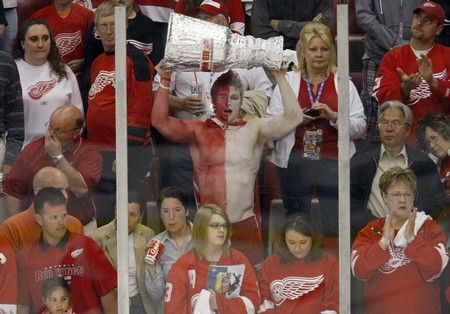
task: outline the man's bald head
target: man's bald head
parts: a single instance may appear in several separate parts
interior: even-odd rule
[[[45,187],[53,187],[61,189],[65,191],[69,188],[69,183],[67,177],[63,172],[56,168],[52,167],[44,167],[39,170],[35,175],[33,179],[33,188],[35,196],[39,191],[39,190]]]
[[[57,108],[52,114],[50,118],[51,122],[53,120],[62,124],[64,124],[68,128],[81,129],[84,125],[84,116],[80,109],[79,109],[73,105],[64,105]]]

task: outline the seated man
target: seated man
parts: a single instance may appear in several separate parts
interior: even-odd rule
[[[191,120],[184,121],[169,116],[169,86],[171,78],[171,74],[157,67],[161,80],[155,99],[155,103],[152,114],[152,123],[155,128],[168,139],[176,142],[188,144],[192,156],[194,172],[194,185],[199,205],[210,203],[214,203],[225,209],[233,225],[232,246],[243,252],[254,265],[262,261],[262,244],[259,224],[254,215],[254,184],[264,146],[269,141],[284,137],[302,121],[301,109],[293,92],[286,80],[283,72],[273,72],[281,90],[284,107],[284,113],[271,119],[261,118],[254,118],[247,122],[241,120],[238,116],[243,97],[243,88],[238,76],[231,71],[224,73],[216,80],[211,89],[212,104],[215,108],[215,117],[205,121]]]
[[[39,191],[34,200],[34,206],[36,210],[35,218],[42,230],[40,238],[31,245],[26,247],[20,251],[17,258],[18,264],[18,280],[19,286],[18,313],[42,313],[43,307],[43,300],[41,296],[41,287],[44,280],[50,278],[58,276],[69,282],[73,303],[73,309],[75,313],[105,313],[112,314],[117,313],[117,275],[113,266],[108,260],[99,246],[92,239],[80,234],[73,233],[67,230],[67,219],[66,198],[58,188],[46,187]]]
[[[3,236],[11,245],[16,253],[25,247],[33,243],[39,239],[41,231],[40,227],[35,220],[35,210],[32,203],[26,210],[25,210],[10,217],[1,224],[0,225],[0,236]],[[67,198],[67,191],[69,188],[69,183],[65,174],[57,168],[51,167],[43,167],[35,175],[33,179],[33,191],[35,196],[43,187],[54,187],[60,189]],[[68,214],[68,227],[71,232],[83,234],[83,226],[78,219]]]
[[[102,160],[97,150],[79,135],[84,124],[84,118],[82,112],[73,105],[65,105],[56,109],[51,115],[46,136],[26,145],[17,158],[4,185],[4,192],[6,196],[6,203],[10,216],[29,206],[33,197],[33,186],[32,181],[38,170],[46,166],[54,166],[60,170],[66,175],[69,182],[68,196],[68,209],[69,213],[79,219],[85,227],[85,234],[96,228],[95,217],[95,206],[91,192],[98,182],[100,177],[102,166]]]
[[[353,231],[358,231],[370,221],[376,218],[385,217],[388,213],[387,207],[381,196],[379,185],[380,176],[391,167],[396,166],[413,169],[417,177],[417,194],[414,206],[436,218],[441,207],[448,202],[444,189],[441,183],[437,168],[431,159],[423,153],[416,150],[405,144],[406,140],[411,129],[411,124],[413,120],[411,109],[403,103],[396,101],[388,101],[381,106],[378,111],[378,125],[381,144],[377,144],[354,154],[350,161],[351,211],[351,222]]]

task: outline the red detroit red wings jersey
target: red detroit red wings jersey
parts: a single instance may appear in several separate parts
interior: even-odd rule
[[[86,35],[93,21],[94,13],[88,9],[73,3],[71,11],[67,17],[61,18],[58,14],[54,5],[50,5],[39,10],[32,15],[32,18],[39,18],[45,20],[51,28],[61,55],[63,59],[66,63],[72,60],[84,58]]]
[[[314,262],[309,262],[297,259],[287,263],[283,264],[277,255],[272,255],[262,262],[259,281],[263,303],[260,310],[264,312],[283,313],[283,314],[294,313],[319,313],[323,311],[338,311],[339,306],[338,273],[338,263],[335,257],[326,254],[321,260]]]

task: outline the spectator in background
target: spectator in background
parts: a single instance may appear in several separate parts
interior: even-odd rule
[[[277,167],[280,180],[283,198],[283,204],[287,215],[294,213],[302,212],[309,215],[313,190],[317,188],[321,212],[322,232],[328,236],[337,234],[338,228],[338,128],[338,81],[334,40],[329,27],[322,23],[316,22],[310,22],[303,27],[296,49],[299,65],[298,70],[287,73],[286,78],[295,94],[298,106],[303,108],[303,122],[287,136],[276,142],[271,160]],[[350,119],[349,130],[351,155],[356,151],[353,141],[364,134],[366,124],[363,107],[356,88],[353,83],[349,80],[349,115]],[[279,88],[276,87],[267,112],[269,117],[280,115],[283,111],[283,100],[280,96]]]
[[[202,312],[209,313],[213,311],[220,313],[255,313],[260,303],[260,296],[255,273],[252,266],[242,253],[230,247],[230,238],[232,231],[232,227],[225,211],[216,205],[212,204],[205,204],[199,208],[195,217],[192,229],[193,249],[178,259],[173,265],[169,272],[166,284],[165,313],[178,313],[182,314]],[[221,279],[217,274],[221,272],[225,274]],[[217,268],[213,271],[212,266]]]
[[[16,37],[18,24],[17,8],[18,0],[2,0],[1,2],[6,20],[4,26],[6,27],[2,37],[0,35],[0,50],[5,51],[3,52],[11,53],[12,47],[11,48],[14,38]],[[1,30],[1,25],[0,28]]]
[[[159,255],[154,264],[148,264],[147,266],[145,283],[148,293],[151,297],[157,309],[157,314],[163,314],[164,296],[165,291],[166,279],[171,268],[178,258],[187,252],[192,249],[192,223],[186,220],[189,212],[185,193],[180,188],[168,186],[162,189],[157,204],[159,210],[160,216],[166,230],[154,237],[150,243],[150,247],[154,247],[161,242],[164,248],[159,247],[159,250],[163,250],[163,253]],[[159,253],[155,251],[155,256]]]
[[[363,58],[363,67],[362,71],[363,79],[363,84],[361,94],[361,98],[367,119],[367,128],[365,138],[368,145],[379,140],[377,128],[377,121],[378,103],[372,95],[375,78],[377,74],[381,60],[386,52],[397,46],[408,44],[411,36],[411,24],[415,7],[425,0],[410,0],[406,1],[400,0],[381,1],[377,0],[358,0],[354,2],[357,21],[359,25],[365,32],[364,42],[365,46],[365,54]]]
[[[317,22],[321,22],[331,27],[332,15],[331,0],[276,0],[254,0],[253,4],[251,24],[251,32],[253,36],[268,39],[268,38],[282,35],[284,39],[283,48],[288,49],[295,50],[299,35],[304,26],[311,21]]]
[[[55,110],[48,123],[46,136],[39,139],[24,147],[13,166],[4,186],[7,208],[10,215],[28,207],[32,200],[33,194],[32,180],[37,171],[46,166],[54,166],[61,170],[67,177],[69,181],[68,200],[68,207],[69,213],[78,218],[85,227],[85,233],[89,234],[96,226],[96,211],[92,193],[99,180],[102,167],[102,160],[100,155],[93,145],[88,144],[85,139],[79,136],[84,125],[84,117],[79,109],[71,105],[66,105]]]
[[[72,3],[72,0],[53,0],[53,4],[45,7],[32,14],[32,18],[45,20],[52,31],[56,45],[63,60],[70,68],[75,75],[79,76],[83,70],[85,54],[85,46],[88,31],[92,24],[94,15],[92,11],[77,4]]]
[[[216,10],[224,10],[228,19],[229,25],[231,30],[236,33],[243,35],[245,28],[245,20],[244,13],[241,0],[179,0],[176,4],[175,8],[175,12],[183,14],[194,17],[199,13],[199,7],[204,4],[208,5],[210,7],[216,8]]]
[[[141,224],[141,222],[145,208],[145,203],[141,195],[136,191],[130,190],[128,194],[128,261],[129,265],[128,272],[129,277],[128,280],[130,304],[129,313],[132,314],[144,314],[142,313],[153,314],[155,310],[150,297],[147,292],[145,282],[145,266],[144,257],[146,253],[146,245],[154,235],[153,230]],[[95,229],[91,236],[102,249],[106,256],[116,269],[118,265],[117,246],[117,218],[96,230]],[[116,211],[123,210],[116,207]]]
[[[69,280],[73,299],[73,309],[75,313],[100,313],[117,314],[117,274],[113,266],[108,260],[99,246],[91,239],[86,236],[70,232],[67,228],[67,220],[66,199],[59,189],[47,187],[39,191],[34,200],[34,206],[36,210],[36,221],[41,226],[42,232],[40,239],[18,253],[18,280],[19,286],[18,313],[38,313],[44,309],[41,291],[43,279],[57,277],[61,274],[67,275],[62,279]]]
[[[0,313],[16,313],[17,307],[17,274],[16,257],[13,249],[8,241],[0,235]]]
[[[21,85],[18,70],[16,64],[9,54],[0,50],[0,110],[1,114],[0,119],[0,145],[4,148],[0,150],[0,160],[2,160],[0,171],[6,177],[9,173],[10,169],[22,147],[24,138],[24,120],[22,94]]]
[[[366,313],[371,314],[400,312],[414,314],[421,314],[425,313],[436,314],[441,313],[438,279],[449,261],[448,253],[445,247],[446,239],[436,222],[423,212],[414,207],[414,200],[417,190],[417,181],[413,170],[394,167],[388,170],[380,177],[379,188],[389,211],[386,218],[378,218],[368,223],[359,233],[353,244],[352,261],[351,265],[354,276],[359,279],[365,281]]]
[[[448,74],[450,70],[450,48],[436,43],[436,37],[442,32],[445,14],[441,6],[431,1],[423,3],[414,9],[414,15],[411,26],[411,43],[397,47],[386,53],[382,59],[373,90],[373,95],[380,104],[390,100],[398,100],[410,106],[416,120],[410,125],[411,130],[407,142],[414,147],[416,143],[414,134],[416,122],[428,112],[450,113],[450,78]]]
[[[351,217],[351,223],[353,231],[358,231],[373,219],[384,217],[390,213],[379,188],[380,176],[393,166],[399,166],[403,168],[409,168],[415,172],[417,186],[414,203],[418,209],[426,212],[435,218],[439,217],[442,208],[448,201],[439,177],[436,166],[431,159],[423,153],[418,151],[406,144],[406,140],[411,130],[411,125],[413,118],[410,107],[398,101],[389,101],[381,105],[378,112],[378,125],[381,144],[374,144],[370,147],[357,152],[350,160]]]
[[[87,114],[87,138],[100,149],[103,159],[102,176],[96,190],[99,203],[98,217],[100,226],[111,221],[114,216],[114,211],[116,184],[116,174],[113,166],[116,158],[115,93],[114,83],[115,79],[115,34],[114,27],[115,17],[114,12],[116,3],[109,1],[105,1],[97,8],[95,14],[96,33],[100,37],[105,52],[98,56],[91,65],[91,86],[89,92],[89,104]],[[152,95],[153,65],[144,53],[129,43],[127,49],[126,69],[127,91],[127,103],[128,119],[127,123],[128,141],[128,188],[143,192],[144,188],[144,178],[147,172],[147,168],[150,158],[150,125],[152,105]]]
[[[14,42],[12,55],[16,62],[18,68],[22,90],[22,94],[24,105],[25,137],[24,142],[24,146],[45,135],[46,131],[46,124],[54,110],[63,105],[72,104],[81,110],[83,110],[80,92],[76,78],[72,71],[63,61],[60,56],[53,34],[45,21],[37,19],[32,19],[27,21],[22,25]]]
[[[35,219],[36,212],[32,203],[28,208],[10,217],[0,225],[0,236],[3,236],[11,245],[16,253],[35,242],[39,239],[41,233],[41,229]],[[65,174],[57,168],[51,167],[44,167],[37,171],[33,178],[33,195],[36,195],[43,187],[53,187],[61,190],[67,198],[67,191],[69,188],[69,182]],[[68,228],[71,232],[83,234],[83,226],[78,219],[68,214],[67,219],[67,224]]]
[[[287,218],[280,232],[275,248],[275,253],[264,260],[261,267],[259,282],[263,302],[259,309],[258,313],[330,313],[337,313],[339,309],[339,283],[338,276],[339,272],[337,259],[333,256],[326,254],[322,236],[313,222],[306,216],[302,214],[294,214]]]

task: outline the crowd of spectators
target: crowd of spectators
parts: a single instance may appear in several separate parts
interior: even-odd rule
[[[117,211],[128,210],[128,291],[131,313],[339,313],[338,257],[329,245],[336,242],[339,231],[338,163],[339,99],[335,32],[337,1],[209,0],[68,0],[30,1],[0,0],[0,247],[0,313],[117,313]],[[362,84],[349,80],[350,205],[352,249],[352,311],[371,313],[440,313],[450,311],[449,233],[450,229],[450,1],[353,0],[355,19],[363,32]],[[231,69],[221,72],[171,72],[160,65],[165,50],[169,19],[172,12],[216,24],[228,32],[264,38],[283,36],[283,49],[297,56],[297,62],[286,70],[269,70],[262,67]],[[126,7],[127,147],[116,148],[115,7]],[[128,209],[116,206],[116,151],[127,148]],[[268,238],[270,209],[263,200],[269,184],[278,186],[283,216],[272,244]],[[266,167],[276,170],[267,177]],[[148,194],[156,189],[158,196]]]

